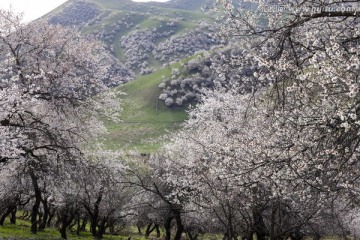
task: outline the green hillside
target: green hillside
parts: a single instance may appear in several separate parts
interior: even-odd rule
[[[174,131],[178,129],[183,121],[187,118],[187,114],[184,108],[173,109],[166,107],[163,101],[159,100],[160,90],[158,86],[164,77],[170,77],[172,68],[179,67],[181,63],[177,63],[148,75],[140,77],[114,90],[120,90],[126,93],[122,98],[123,112],[121,118],[122,122],[118,123],[109,123],[107,126],[109,134],[106,138],[105,142],[108,147],[114,149],[120,149],[129,150],[134,148],[143,153],[151,152],[157,149],[164,141],[158,138],[170,131]]]
[[[135,72],[135,74],[147,74],[152,71],[160,69],[165,62],[158,57],[155,57],[153,51],[160,43],[170,39],[170,37],[178,36],[187,33],[199,27],[201,22],[213,23],[215,20],[212,15],[200,10],[201,6],[208,5],[207,0],[200,0],[192,3],[173,0],[165,3],[153,2],[134,2],[130,0],[93,0],[89,1],[77,0],[70,0],[50,13],[46,15],[50,23],[68,26],[75,26],[85,35],[91,35],[104,42],[107,50],[124,64],[128,62],[127,67]],[[137,39],[146,36],[146,31],[151,31],[152,35],[141,41],[138,39],[131,43],[132,45],[123,46],[122,38],[138,32]],[[140,55],[134,59],[129,59],[129,54],[126,56],[126,50],[135,49]],[[131,66],[134,60],[140,64],[146,61],[146,66]],[[144,46],[150,43],[150,48]],[[144,73],[147,68],[151,70]],[[182,57],[175,59],[179,61]],[[142,57],[145,53],[146,57]]]
[[[204,8],[207,9],[215,4],[215,0],[171,0],[169,1],[164,3],[169,7],[175,8],[179,9],[194,10],[200,10]]]
[[[184,107],[180,108],[168,108],[159,97],[161,90],[159,86],[163,79],[171,77],[171,68],[180,66],[181,62],[162,68],[172,62],[176,62],[183,58],[187,59],[198,51],[207,50],[218,43],[210,37],[210,32],[216,32],[213,28],[215,20],[213,15],[201,10],[202,6],[210,6],[213,0],[172,0],[165,3],[155,2],[134,2],[130,0],[70,0],[50,13],[46,16],[51,24],[60,24],[66,26],[76,26],[83,35],[92,36],[104,43],[105,48],[123,64],[121,74],[134,73],[135,79],[115,89],[126,93],[122,100],[123,111],[120,123],[107,123],[109,133],[105,141],[106,146],[112,149],[120,149],[129,150],[135,148],[139,151],[145,153],[154,151],[162,144],[163,140],[158,140],[161,136],[180,128],[181,124],[188,117]],[[209,24],[204,27],[204,22]]]

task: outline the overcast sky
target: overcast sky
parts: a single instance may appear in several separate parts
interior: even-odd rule
[[[44,15],[63,3],[67,1],[65,0],[0,0],[0,8],[3,9],[10,9],[10,5],[14,11],[19,13],[22,12],[24,13],[24,20],[26,21],[30,21],[40,17]],[[133,1],[140,2],[147,2],[150,0],[135,0]],[[155,0],[161,2],[165,2],[168,0]]]

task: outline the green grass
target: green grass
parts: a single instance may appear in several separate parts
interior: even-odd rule
[[[0,226],[0,239],[33,240],[61,240],[61,236],[59,231],[54,228],[47,228],[43,231],[40,231],[36,234],[32,234],[30,231],[30,223],[31,222],[17,219],[17,225],[12,225],[7,221],[4,226]],[[148,238],[142,235],[137,235],[137,227],[127,227],[117,235],[104,235],[103,238],[105,240],[128,240],[130,236],[132,240],[139,240],[156,239],[156,233],[154,230]],[[81,232],[79,236],[69,231],[67,233],[67,238],[70,240],[92,240],[94,239],[90,233],[91,232]],[[218,234],[206,234],[198,236],[200,240],[222,240],[222,235]],[[161,236],[164,236],[164,229],[160,228]],[[146,228],[142,228],[142,233],[144,234]],[[183,239],[188,239],[184,233],[183,235]]]
[[[162,21],[159,20],[155,18],[150,18],[145,21],[142,21],[139,25],[140,29],[150,29],[156,27],[157,27],[162,24]]]
[[[112,24],[116,23],[120,20],[121,20],[126,17],[126,14],[130,14],[132,18],[125,20],[128,22],[132,22],[134,25],[134,27],[126,29],[125,27],[121,29],[116,33],[122,36],[123,36],[127,34],[133,30],[136,25],[148,20],[148,17],[140,15],[140,14],[136,12],[126,11],[113,11],[110,15],[106,17],[101,21],[97,24],[86,27],[80,31],[84,34],[88,34],[102,29],[103,28],[108,31],[114,30]]]
[[[131,4],[132,4],[132,1],[130,0],[120,0],[122,1],[116,0],[112,0],[102,1],[97,0],[93,1],[101,7],[107,9],[121,9],[125,8],[126,5]]]
[[[191,22],[186,21],[182,21],[180,22],[179,23],[179,29],[176,33],[175,36],[178,36],[183,34],[191,30],[197,29],[195,28],[199,25]]]
[[[17,224],[14,225],[9,223],[7,220],[4,225],[5,226],[0,226],[0,239],[8,239],[6,238],[14,239],[31,239],[38,240],[61,239],[60,233],[57,229],[53,228],[47,228],[42,231],[40,231],[36,234],[32,234],[30,230],[30,222],[18,219],[17,220]],[[82,232],[79,237],[75,234],[68,231],[67,234],[68,239],[73,240],[79,240],[94,239],[89,232]],[[104,236],[104,240],[119,239],[125,239],[129,238],[127,236]]]
[[[150,9],[151,3],[147,3],[133,2],[129,0],[105,0],[107,1],[101,0],[94,0],[93,2],[97,4],[101,8],[110,10],[135,11],[144,13],[148,13],[150,10],[156,13],[170,17],[176,17],[181,16],[187,19],[192,20],[200,20],[206,18],[210,16],[204,13],[200,10],[200,5],[194,8],[189,10],[185,10],[174,8],[170,5],[166,6],[165,5],[161,6],[158,4]]]
[[[121,37],[125,36],[138,29],[138,30],[151,29],[156,28],[158,32],[173,30],[175,31],[175,36],[183,34],[191,30],[195,29],[200,21],[206,21],[210,23],[214,22],[214,18],[210,15],[201,11],[198,7],[187,10],[178,9],[171,5],[158,3],[158,4],[134,2],[130,0],[92,0],[92,3],[96,4],[100,10],[100,22],[89,26],[85,26],[81,29],[81,33],[85,35],[100,31],[100,32],[104,31],[110,33],[114,29],[114,24],[118,25],[119,20],[123,21],[124,17],[126,22],[134,24],[127,29],[123,23],[115,34],[113,42],[103,41],[108,46],[114,45],[114,56],[124,63],[127,60],[124,52],[124,48],[121,47]],[[157,70],[161,67],[162,63],[150,56],[149,66]],[[170,27],[165,25],[177,17],[183,18],[183,20],[178,22],[176,27]],[[62,5],[47,15],[54,15],[61,12],[70,2]],[[164,37],[156,40],[156,45],[165,40],[169,37]],[[140,74],[140,68],[134,70],[135,74]]]
[[[30,231],[30,221],[22,220],[18,218],[15,225],[9,223],[8,218],[5,222],[4,226],[0,226],[0,239],[33,240],[61,240],[60,233],[56,228],[51,227],[37,233],[38,234],[32,234]],[[103,238],[105,240],[128,240],[130,236],[132,240],[137,240],[156,239],[155,235],[156,235],[155,231],[151,234],[149,238],[146,238],[142,235],[137,235],[137,228],[133,226],[129,226],[122,230],[119,235],[104,235]],[[94,240],[90,232],[81,232],[79,236],[72,232],[68,230],[67,233],[67,238],[70,240]],[[224,236],[221,234],[214,234],[207,233],[199,236],[199,240],[221,240]],[[342,238],[335,236],[324,236],[320,239],[325,240],[337,240]],[[164,229],[160,229],[162,237],[164,234]],[[188,239],[184,233],[183,238]],[[143,234],[146,228],[142,228]],[[312,239],[308,237],[304,239],[306,240]]]
[[[88,26],[82,29],[81,32],[84,34],[89,34],[96,31],[100,31],[104,28],[107,33],[113,30],[113,25],[123,18],[125,18],[127,14],[130,14],[131,18],[125,21],[133,23],[133,27],[127,28],[123,27],[117,31],[114,41],[114,54],[120,61],[125,62],[126,58],[124,51],[120,44],[122,36],[126,36],[127,35],[138,28],[140,30],[157,28],[158,32],[173,30],[175,31],[175,35],[179,35],[196,28],[197,24],[193,22],[188,20],[180,21],[176,27],[170,27],[166,26],[166,23],[171,21],[171,17],[165,16],[149,15],[147,14],[142,16],[141,9],[137,11],[123,10],[117,10],[111,9],[111,14],[103,19],[102,21],[94,25]],[[159,61],[154,59],[150,57],[149,62],[149,66],[155,69],[159,69],[162,65]],[[207,18],[206,15],[193,12],[184,11],[188,17],[190,14],[192,18],[201,19]],[[178,12],[171,9],[167,9],[159,8],[163,14],[178,14]],[[156,45],[168,38],[164,37],[156,41]],[[109,4],[116,4],[111,2],[105,2]],[[134,71],[139,73],[139,68]]]
[[[4,226],[0,226],[0,239],[13,239],[20,240],[24,239],[29,240],[27,239],[40,240],[54,240],[61,239],[60,232],[56,229],[51,227],[37,233],[38,234],[32,234],[30,230],[30,222],[25,220],[17,219],[17,223],[14,225],[9,223],[9,220],[5,221]],[[137,229],[133,227],[128,227],[123,231],[122,231],[120,235],[104,235],[103,240],[127,240],[130,235],[132,240],[146,240],[145,236],[137,235]],[[67,231],[67,238],[70,240],[94,240],[90,232],[81,232],[79,236],[74,233],[70,231]]]
[[[120,90],[126,93],[122,98],[123,113],[121,118],[122,122],[118,123],[108,123],[107,126],[109,133],[105,141],[106,146],[111,149],[130,149],[134,148],[141,152],[147,153],[152,152],[159,148],[164,142],[158,137],[164,136],[168,131],[173,132],[180,128],[185,119],[187,119],[187,114],[184,108],[173,109],[166,107],[164,103],[159,98],[161,90],[158,86],[162,81],[164,77],[170,77],[172,68],[180,67],[181,63],[176,63],[169,67],[160,70],[148,75],[139,77],[135,80],[126,84],[114,91]],[[189,61],[187,59],[183,61]]]

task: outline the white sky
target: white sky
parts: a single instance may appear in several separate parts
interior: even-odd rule
[[[14,11],[18,13],[23,12],[24,14],[24,20],[26,21],[30,21],[40,17],[44,15],[63,3],[67,1],[68,0],[0,0],[0,9],[6,9],[6,10],[10,9],[10,5]],[[136,2],[147,2],[151,0],[149,0],[133,0]],[[161,2],[165,2],[168,0],[154,0],[156,1]]]

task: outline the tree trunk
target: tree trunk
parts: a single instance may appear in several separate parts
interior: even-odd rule
[[[37,224],[37,218],[41,201],[41,191],[38,184],[38,180],[34,173],[32,172],[30,172],[30,176],[32,181],[33,186],[35,195],[35,202],[32,208],[31,219],[31,233],[36,234],[38,229]]]
[[[50,227],[51,226],[51,222],[55,214],[54,213],[50,213],[49,216],[47,223],[47,227]]]
[[[142,235],[142,233],[140,225],[139,224],[137,225],[138,235]]]
[[[78,237],[80,235],[81,227],[81,218],[80,214],[78,214],[77,218],[76,222],[77,220],[77,228],[76,233]]]
[[[49,208],[47,203],[47,199],[43,199],[42,202],[44,210],[44,215],[42,220],[39,226],[39,230],[44,230],[46,226],[49,216]]]
[[[149,237],[150,234],[156,229],[157,229],[158,225],[154,224],[153,228],[152,225],[154,223],[150,223],[147,227],[145,235],[145,237]],[[158,230],[157,231],[158,233]]]
[[[96,238],[97,237],[98,237],[97,229],[97,225],[99,216],[99,206],[102,200],[103,192],[102,188],[99,192],[98,198],[94,204],[94,209],[92,213],[89,207],[86,208],[90,215],[91,220],[90,224],[92,236]]]
[[[171,224],[173,217],[168,217],[170,218],[167,218],[164,225],[165,231],[165,240],[171,240]]]
[[[177,226],[177,230],[175,235],[174,240],[181,240],[182,233],[184,232],[184,225],[182,223],[181,215],[180,210],[176,210],[175,213],[175,218]]]
[[[111,235],[115,235],[116,233],[115,229],[115,225],[116,221],[112,219],[110,222],[108,219],[107,226],[106,228],[105,226],[105,231],[108,227],[109,230],[108,233]]]
[[[90,227],[91,233],[93,237],[97,237],[97,214],[96,216],[92,216],[91,219]]]
[[[271,203],[271,210],[270,227],[270,240],[275,240],[276,235],[275,230],[276,213],[277,211],[277,205],[274,200]]]
[[[62,240],[63,239],[67,239],[66,229],[67,227],[65,223],[64,222],[61,224],[60,231]]]
[[[7,208],[5,212],[0,218],[0,225],[3,226],[4,224],[4,222],[6,218],[11,212],[11,208],[9,208],[11,207]]]
[[[100,222],[100,223],[98,227],[97,239],[102,239],[102,238],[105,233],[105,226],[107,221],[104,217]]]
[[[61,225],[60,230],[61,236],[63,239],[67,239],[66,230],[73,220],[74,218],[74,214],[72,214],[69,216],[68,214],[64,214],[60,216]]]
[[[263,219],[262,212],[262,207],[260,206],[255,206],[253,210],[254,227],[254,231],[257,237],[257,240],[265,240],[267,235],[267,232],[265,224]]]
[[[146,238],[150,236],[148,235],[150,235],[152,231],[151,230],[152,223],[148,224],[148,225],[145,232],[145,236]]]
[[[227,203],[228,212],[227,215],[228,224],[227,228],[227,232],[226,237],[227,235],[228,240],[237,240],[237,237],[234,231],[233,226],[233,218],[232,211],[231,207],[229,203]]]
[[[88,217],[89,216],[85,215],[82,222],[80,229],[80,231],[85,231],[86,230],[87,220],[88,222]]]
[[[10,219],[10,224],[16,224],[16,218],[17,208],[18,207],[14,206],[11,212]]]
[[[241,233],[242,237],[241,239],[244,240],[252,240],[254,236],[254,231],[252,229],[252,225],[249,223],[248,222],[246,229],[243,229],[242,234]]]
[[[159,224],[155,224],[155,227],[157,235],[156,234],[157,238],[160,238],[161,234]]]

